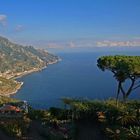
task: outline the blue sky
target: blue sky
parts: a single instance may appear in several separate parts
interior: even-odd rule
[[[53,41],[65,40],[88,39],[92,39],[96,40],[100,39],[119,40],[130,40],[134,38],[140,38],[140,0],[9,0],[0,0],[0,35],[6,36],[14,40],[18,40],[22,42],[24,41],[28,42],[35,41],[42,41],[40,40],[46,41],[55,40]]]

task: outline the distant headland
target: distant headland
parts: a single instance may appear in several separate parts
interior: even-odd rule
[[[47,67],[48,65],[56,63],[62,60],[57,56],[52,54],[45,50],[41,49],[37,49],[32,46],[24,46],[17,44],[13,43],[6,38],[2,37],[0,37],[0,87],[1,85],[0,91],[0,95],[4,95],[8,96],[12,94],[14,94],[20,89],[23,84],[23,82],[20,82],[14,81],[18,78],[25,75],[35,72],[39,71]]]

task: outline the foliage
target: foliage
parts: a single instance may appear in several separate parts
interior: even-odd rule
[[[130,140],[128,136],[128,132],[127,129],[121,128],[117,126],[118,127],[109,128],[107,127],[105,131],[107,137],[112,140],[112,139],[115,140],[126,140],[126,139]]]
[[[122,102],[118,102],[118,106],[116,106],[116,101],[113,99],[111,99],[104,101],[89,100],[73,99],[66,98],[66,101],[64,98],[63,100],[69,107],[71,111],[71,119],[76,120],[85,120],[99,122],[102,124],[102,128],[104,129],[107,134],[107,138],[108,137],[115,139],[127,139],[128,136],[130,136],[129,127],[131,126],[140,125],[139,119],[139,115],[138,110],[140,110],[140,101],[129,101],[125,104]]]
[[[140,109],[140,101],[129,101],[124,104],[121,102],[118,103],[118,106],[116,106],[116,101],[113,99],[106,100],[104,101],[92,100],[76,99],[64,98],[63,100],[67,106],[68,107],[64,109],[60,108],[51,108],[48,110],[34,110],[33,108],[29,108],[29,112],[28,116],[31,120],[35,120],[39,122],[42,122],[42,128],[40,128],[40,132],[39,133],[44,137],[49,140],[54,139],[62,140],[65,139],[74,139],[76,130],[76,122],[85,122],[87,121],[94,124],[98,124],[100,129],[101,129],[102,134],[104,131],[107,135],[106,134],[107,139],[131,139],[138,139],[139,137],[139,126],[140,124],[139,119],[139,115],[137,111]],[[9,124],[5,123],[6,128],[6,132],[7,132],[13,135],[22,135],[26,132],[23,131],[28,127],[23,127],[24,125],[29,123],[25,123],[17,122],[20,120],[17,120],[13,123],[9,122]]]
[[[33,120],[41,121],[42,123],[42,127],[39,132],[41,136],[42,136],[49,140],[65,140],[63,139],[73,140],[73,139],[75,135],[75,125],[69,120],[67,114],[68,116],[68,110],[57,108],[53,108],[55,107],[48,109],[50,110],[34,110],[34,109],[30,107],[28,117]]]
[[[16,103],[21,102],[19,100],[12,98],[11,98],[4,96],[0,96],[0,106],[4,105],[2,104],[11,103]]]
[[[106,132],[105,130],[107,137],[111,138],[109,139],[122,140],[127,140],[125,139],[132,140],[132,139],[135,140],[139,140],[140,138],[140,127],[139,126],[135,126],[131,127],[131,126],[128,128],[122,128],[124,127],[120,128],[118,125],[117,127],[107,128],[106,127]]]
[[[11,79],[7,79],[2,77],[0,77],[0,93],[1,95],[5,95],[10,93],[14,93],[15,91],[21,87],[21,83]]]
[[[118,56],[104,56],[100,57],[97,61],[97,66],[103,71],[107,70],[111,71],[114,75],[114,76],[118,82],[117,101],[120,93],[121,92],[123,96],[123,100],[125,101],[131,93],[131,92],[139,87],[140,87],[140,83],[138,82],[136,82],[140,76],[140,56],[120,56],[116,55]],[[131,83],[128,89],[125,91],[122,84],[123,83],[127,80],[131,81]]]
[[[94,120],[98,119],[97,113],[99,112],[103,112],[106,116],[108,119],[110,123],[117,119],[118,115],[121,114],[121,113],[124,108],[124,106],[122,105],[120,105],[120,108],[117,108],[115,104],[115,100],[102,101],[94,100],[95,101],[90,100],[86,100],[70,99],[68,105],[70,106],[71,112],[72,114],[70,115],[74,118],[72,119],[85,119],[85,118]]]
[[[15,119],[11,119],[7,120],[8,119],[2,119],[0,122],[0,128],[5,131],[8,135],[13,136],[19,136],[19,137],[26,134],[27,132],[27,130],[29,126],[30,121],[29,119],[25,117],[26,118],[19,119],[21,118],[16,119],[15,117]]]
[[[67,140],[65,139],[70,140],[74,140],[75,134],[75,125],[72,123],[68,121],[52,120],[54,121],[50,120],[49,122],[45,122],[44,124],[44,128],[43,131],[42,129],[40,133],[41,135],[49,140]]]
[[[28,109],[28,117],[32,120],[41,120],[45,118],[46,116],[47,118],[48,112],[44,110],[37,110],[30,107]]]
[[[135,123],[136,121],[136,116],[127,112],[125,113],[120,116],[119,116],[117,120],[119,121],[122,126],[130,125]]]
[[[68,112],[69,114],[68,110],[64,109],[57,108],[53,107],[52,106],[49,110],[50,114],[53,118],[55,118],[59,120],[67,120],[68,118]]]
[[[130,125],[129,132],[129,136],[134,139],[140,139],[140,127],[139,126],[135,126],[131,127]]]

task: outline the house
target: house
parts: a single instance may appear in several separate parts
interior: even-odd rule
[[[24,113],[28,113],[28,105],[26,101],[21,101],[23,102],[19,102],[15,104],[10,103],[12,104],[5,104],[1,107],[0,108],[0,117],[19,117],[24,116]]]
[[[22,114],[22,110],[18,107],[10,105],[2,105],[4,106],[0,107],[0,116],[3,117],[16,116],[14,115],[18,116],[18,114]]]

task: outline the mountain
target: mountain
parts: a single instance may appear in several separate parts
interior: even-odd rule
[[[58,61],[58,57],[44,50],[38,49],[33,48],[35,47],[29,46],[24,46],[14,43],[13,43],[6,38],[2,37],[0,37],[0,76],[2,76],[4,77],[8,75],[13,75],[13,76],[17,74],[18,73],[22,73],[22,72],[40,69],[43,67],[44,67],[50,63],[53,63]]]
[[[6,38],[0,36],[0,95],[8,96],[17,92],[21,87],[23,83],[22,82],[18,82],[14,80],[15,77],[20,76],[36,71],[40,70],[45,67],[49,64],[54,63],[56,63],[59,59],[58,57],[52,54],[51,54],[45,50],[37,49],[31,46],[24,46],[14,43],[13,43]]]

